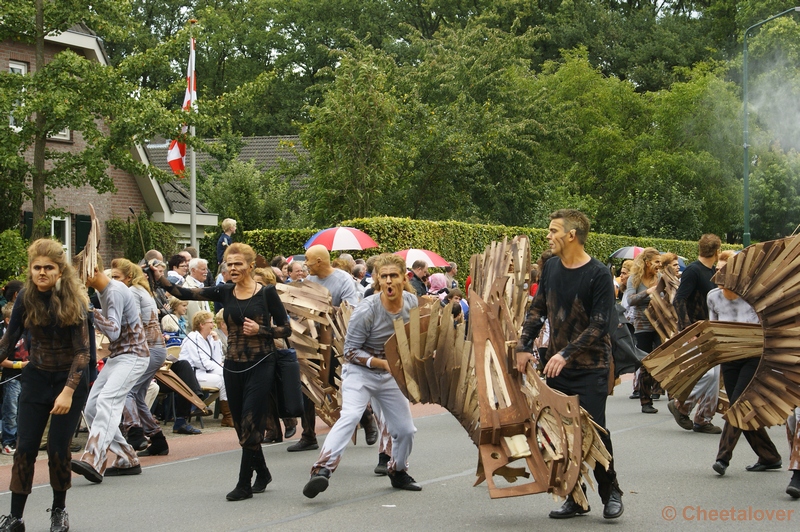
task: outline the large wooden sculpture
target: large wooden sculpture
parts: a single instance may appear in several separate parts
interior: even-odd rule
[[[546,492],[562,498],[570,494],[585,508],[588,504],[579,484],[592,481],[584,475],[599,462],[607,466],[610,459],[589,416],[579,406],[577,397],[568,397],[547,387],[532,367],[523,379],[519,376],[512,378],[508,367],[515,359],[513,351],[524,318],[527,295],[523,284],[529,267],[529,250],[527,237],[516,237],[512,242],[492,243],[483,255],[474,255],[471,261],[472,289],[470,296],[470,327],[465,338],[464,324],[454,327],[450,304],[442,309],[438,303],[412,312],[409,323],[395,322],[396,333],[386,344],[387,360],[401,390],[412,403],[428,402],[442,405],[456,417],[480,450],[476,485],[486,480],[492,499]],[[508,485],[500,485],[500,477]],[[520,478],[531,480],[517,483]]]
[[[304,392],[314,403],[317,415],[328,425],[332,427],[339,416],[341,405],[340,378],[340,364],[336,365],[332,362],[334,357],[341,359],[342,353],[342,341],[351,309],[345,302],[338,311],[331,306],[331,299],[329,291],[320,285],[311,282],[285,284],[279,283],[276,288],[287,311],[291,317],[292,334],[289,341],[292,347],[296,350],[301,372],[301,381]],[[331,380],[331,371],[335,374]]]
[[[685,396],[707,369],[717,363],[755,356],[762,358],[754,377],[738,399],[728,409],[724,417],[733,425],[746,431],[783,423],[794,407],[800,405],[800,300],[800,237],[796,236],[752,245],[734,256],[718,274],[715,280],[741,297],[753,307],[761,320],[761,326],[715,322],[699,322],[683,330],[644,359],[643,364],[666,389],[680,398]]]

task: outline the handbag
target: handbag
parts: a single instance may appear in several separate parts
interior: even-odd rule
[[[277,394],[276,400],[279,418],[291,418],[303,416],[304,411],[302,385],[300,379],[300,368],[295,349],[288,346],[288,339],[286,339],[287,348],[275,350],[276,360],[275,379]],[[269,309],[266,293],[267,287],[263,289],[265,309]]]
[[[295,349],[290,348],[276,350],[276,371],[277,405],[280,418],[292,418],[302,416],[304,411],[303,400],[303,395],[300,377],[300,368]]]

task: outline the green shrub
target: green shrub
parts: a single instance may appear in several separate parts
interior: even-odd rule
[[[378,243],[380,247],[359,251],[347,251],[357,258],[366,258],[377,253],[394,252],[409,248],[426,249],[437,253],[447,260],[457,262],[460,281],[464,281],[469,273],[469,260],[473,254],[483,253],[490,242],[525,234],[531,242],[531,253],[533,261],[549,246],[546,239],[547,229],[491,225],[472,224],[453,221],[412,220],[407,218],[377,217],[346,220],[340,225],[354,227],[367,233]],[[652,238],[632,237],[590,233],[586,245],[586,252],[605,263],[609,262],[609,256],[619,248],[627,246],[654,247],[663,252],[673,252],[687,259],[687,263],[697,259],[697,242]],[[303,244],[319,229],[265,230],[244,231],[240,238],[268,259],[277,254],[290,255],[304,252]],[[742,249],[737,245],[723,245],[723,249]]]
[[[4,286],[9,281],[15,279],[22,279],[27,265],[27,243],[16,229],[9,229],[0,233],[0,286]]]
[[[118,245],[124,257],[134,262],[140,261],[144,257],[143,246],[145,250],[155,249],[160,251],[166,260],[178,251],[177,239],[179,234],[171,225],[152,221],[146,213],[141,213],[137,216],[141,231],[141,237],[135,219],[130,216],[125,221],[115,217],[107,221],[108,236],[111,241]]]

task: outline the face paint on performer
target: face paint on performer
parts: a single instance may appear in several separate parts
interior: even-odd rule
[[[396,302],[398,298],[402,298],[402,294],[405,281],[405,274],[395,265],[384,265],[379,269],[378,276],[380,284],[380,292],[385,295],[388,302]]]
[[[550,244],[550,248],[554,255],[561,257],[570,239],[575,237],[575,230],[565,231],[564,219],[557,218],[552,220],[549,225],[549,230],[547,238]]]

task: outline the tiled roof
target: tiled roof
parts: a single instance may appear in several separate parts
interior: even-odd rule
[[[263,136],[242,138],[242,146],[238,159],[243,162],[253,161],[261,170],[268,170],[279,166],[280,161],[291,163],[297,161],[298,155],[308,154],[300,142],[299,136]],[[188,181],[175,181],[160,185],[173,212],[189,212],[189,203]],[[171,169],[167,163],[167,154],[169,141],[157,141],[146,145],[149,160],[152,165],[166,172],[171,173]],[[213,163],[214,159],[209,154],[202,152],[196,152],[196,164],[199,172],[205,163]],[[197,207],[199,212],[209,212],[198,202]],[[213,143],[218,139],[206,139],[206,143]],[[297,186],[297,182],[292,185]]]
[[[238,159],[243,162],[253,161],[261,170],[267,170],[277,167],[282,160],[288,163],[297,161],[297,153],[303,155],[308,153],[300,143],[299,136],[263,136],[242,138],[242,147]],[[146,147],[151,164],[167,172],[171,172],[166,160],[169,141],[149,143]],[[204,163],[214,162],[209,154],[202,152],[196,152],[196,163],[199,170]],[[214,143],[219,139],[206,139],[207,144]]]

